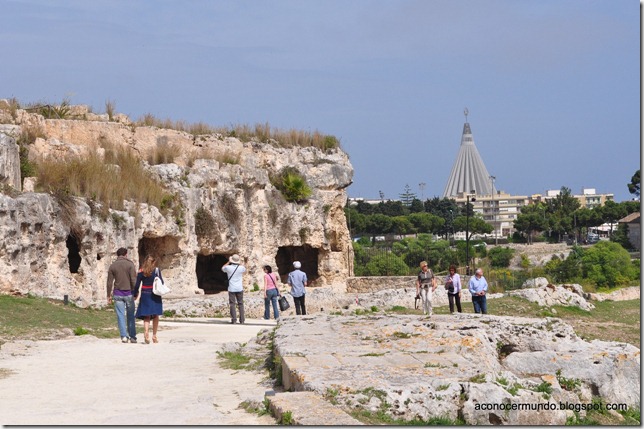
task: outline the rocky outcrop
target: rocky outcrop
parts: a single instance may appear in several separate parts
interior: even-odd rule
[[[587,342],[577,336],[570,326],[554,318],[536,319],[465,314],[426,317],[406,315],[335,316],[318,315],[282,319],[275,333],[274,347],[282,362],[282,381],[286,390],[315,392],[348,410],[387,414],[393,419],[428,421],[440,417],[453,421],[461,419],[467,424],[564,425],[574,411],[559,408],[561,403],[573,407],[591,403],[593,396],[600,396],[605,403],[618,403],[637,408],[640,400],[640,349],[628,344],[597,341]]]
[[[609,293],[588,293],[588,299],[595,301],[622,301],[629,300],[640,299],[640,293],[641,291],[639,286],[635,286],[633,287],[628,287],[616,290]]]
[[[575,306],[587,311],[594,309],[594,305],[585,300],[583,290],[580,285],[555,285],[549,284],[545,286],[533,288],[529,288],[508,292],[507,295],[520,297],[536,303],[540,306],[544,306],[549,307],[554,305],[571,306]]]
[[[530,279],[526,280],[522,285],[521,288],[539,288],[547,286],[547,285],[551,283],[544,277],[536,277],[538,278]]]
[[[9,125],[0,125],[0,185],[8,185],[19,191],[21,190],[20,160],[19,151],[19,147],[14,137],[16,132],[17,127]]]
[[[53,120],[21,110],[16,113],[14,126],[0,128],[0,152],[5,147],[17,148],[8,130],[15,136],[23,129],[38,127],[38,137],[30,147],[29,158],[33,161],[44,158],[61,159],[97,154],[101,156],[114,148],[128,148],[141,159],[141,165],[174,196],[177,210],[166,212],[148,204],[125,201],[122,209],[101,213],[100,203],[80,198],[62,198],[43,193],[25,192],[15,196],[0,194],[0,293],[27,293],[61,299],[66,294],[72,302],[82,306],[105,303],[106,272],[119,246],[129,249],[128,256],[138,265],[147,254],[154,253],[161,258],[161,268],[172,289],[172,298],[225,292],[224,278],[220,268],[233,253],[240,254],[248,270],[243,280],[247,291],[263,284],[263,265],[268,264],[285,280],[294,260],[299,260],[315,286],[341,285],[351,273],[353,254],[344,214],[347,187],[352,181],[353,170],[346,154],[339,149],[322,150],[312,147],[279,147],[278,143],[245,142],[218,134],[198,136],[179,131],[132,125],[129,120],[118,115],[119,122],[110,122],[101,115],[94,117],[85,110],[76,108],[74,116],[88,119]],[[313,194],[303,203],[287,202],[269,177],[285,167],[294,167],[304,176]],[[146,161],[156,150],[174,148],[173,163],[150,165]],[[0,171],[16,171],[12,163],[0,156]],[[34,181],[30,178],[28,190],[34,189]]]

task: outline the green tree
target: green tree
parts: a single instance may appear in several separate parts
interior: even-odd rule
[[[547,275],[555,282],[567,282],[575,279],[581,277],[582,273],[582,263],[581,258],[583,254],[583,249],[578,246],[574,246],[568,257],[562,260],[557,255],[553,255],[552,259],[545,264],[544,269]]]
[[[593,246],[585,250],[582,256],[582,266],[583,276],[595,282],[598,287],[604,286],[611,287],[626,284],[634,278],[635,272],[631,262],[629,253],[618,243],[606,241],[601,241]]]
[[[416,232],[414,225],[410,221],[407,216],[397,216],[392,218],[392,227],[391,229],[394,233],[403,235],[412,233]]]
[[[617,203],[611,200],[607,200],[604,205],[598,208],[601,218],[602,222],[610,223],[611,225],[610,235],[612,236],[612,224],[616,222],[627,215],[627,211],[625,206]]]
[[[562,187],[560,193],[555,198],[547,200],[546,205],[546,211],[548,222],[549,230],[557,234],[558,241],[561,241],[561,236],[574,230],[574,222],[573,213],[580,207],[580,203],[572,194],[570,189],[566,187]]]
[[[373,257],[366,265],[364,275],[375,276],[404,276],[409,274],[409,268],[400,257],[392,253],[388,254],[381,254]]]
[[[392,218],[383,214],[377,214],[373,214],[366,217],[366,232],[370,233],[374,236],[380,234],[386,234],[391,232],[393,224]]]
[[[514,228],[520,233],[525,234],[528,244],[532,244],[533,233],[542,231],[546,229],[548,225],[545,216],[545,207],[541,204],[534,204],[521,207],[521,212],[514,221]]]
[[[427,213],[413,213],[408,215],[408,219],[413,225],[419,233],[435,233],[441,229],[445,222],[445,220],[437,216]]]
[[[409,210],[410,213],[421,213],[425,211],[424,205],[419,199],[415,198],[414,198],[411,203]]]
[[[347,224],[351,237],[366,232],[367,219],[365,215],[359,212],[353,207],[345,207],[345,217],[347,220]]]
[[[406,183],[403,194],[399,194],[400,201],[401,201],[403,206],[408,207],[412,206],[411,205],[413,200],[417,198],[416,194],[411,191],[411,187],[407,184]]]
[[[627,185],[630,193],[638,197],[640,196],[640,170],[638,169],[632,177],[631,182]]]
[[[492,267],[499,268],[504,268],[509,267],[511,260],[514,255],[514,249],[503,247],[497,246],[489,250],[488,255]]]
[[[468,220],[466,216],[461,216],[457,217],[454,221],[454,229],[456,232],[469,230],[468,234],[470,238],[474,234],[487,234],[493,232],[493,226],[488,224],[477,214],[469,217],[469,228],[468,225]]]
[[[453,221],[458,217],[461,212],[454,199],[434,197],[433,199],[429,199],[424,202],[425,210],[426,212],[444,219],[444,222],[441,228],[434,232],[445,237],[454,232],[453,227]]]

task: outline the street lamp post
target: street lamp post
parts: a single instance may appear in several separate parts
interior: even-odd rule
[[[490,176],[490,179],[492,183],[492,201],[493,219],[494,231],[495,245],[498,245],[497,226],[497,216],[498,208],[497,208],[495,203],[496,203],[495,199],[496,191],[494,187],[494,183],[496,178],[495,176]]]
[[[473,190],[466,195],[466,275],[470,276],[470,268],[469,263],[470,265],[469,250],[469,207],[470,201],[475,202],[476,198],[473,195],[475,194],[475,190]]]

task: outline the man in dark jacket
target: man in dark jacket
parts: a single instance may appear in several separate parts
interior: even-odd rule
[[[137,275],[134,263],[127,258],[127,248],[119,248],[117,251],[117,260],[111,264],[108,271],[107,288],[107,300],[109,305],[114,302],[118,325],[122,342],[136,343],[135,310],[134,298],[132,292],[134,288]]]

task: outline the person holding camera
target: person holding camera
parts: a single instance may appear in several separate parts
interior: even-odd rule
[[[456,273],[456,269],[455,265],[450,265],[449,269],[449,273],[445,279],[445,288],[447,291],[449,303],[450,313],[453,314],[454,312],[454,305],[456,302],[456,307],[459,313],[462,312],[461,301],[461,291],[462,289],[460,275]]]

